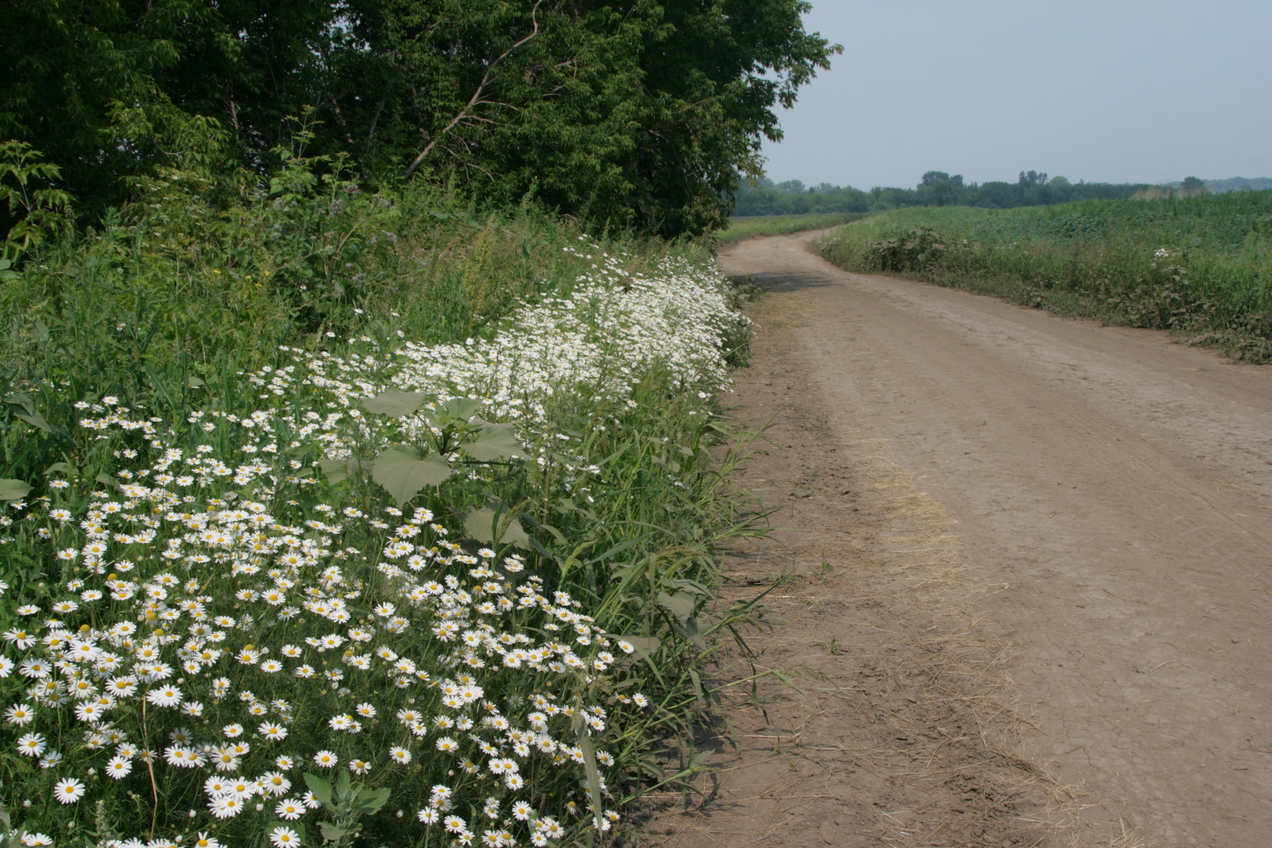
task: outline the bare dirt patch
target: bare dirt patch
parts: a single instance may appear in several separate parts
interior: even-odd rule
[[[742,482],[774,513],[777,545],[737,554],[730,565],[731,591],[741,598],[776,580],[765,600],[769,630],[750,636],[759,656],[721,658],[717,684],[777,669],[793,686],[771,675],[723,690],[740,751],[721,749],[713,801],[703,813],[679,814],[673,798],[642,833],[641,842],[673,845],[1016,846],[1084,844],[1257,846],[1272,830],[1272,659],[1267,650],[1272,603],[1272,370],[1228,364],[1209,352],[1172,345],[1162,334],[1105,328],[908,281],[847,274],[804,252],[805,235],[742,242],[721,256],[726,270],[763,288],[753,366],[738,375],[738,416],[756,426],[774,419]]]

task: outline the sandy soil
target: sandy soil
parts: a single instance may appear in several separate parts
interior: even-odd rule
[[[1171,344],[1164,334],[1061,319],[979,296],[903,280],[845,273],[805,251],[806,234],[745,241],[721,254],[724,269],[761,287],[753,367],[738,374],[738,418],[768,429],[742,480],[774,513],[776,545],[736,553],[725,598],[744,598],[767,585],[765,629],[747,636],[758,656],[723,655],[715,671],[740,750],[721,748],[707,812],[683,814],[666,805],[641,838],[674,846],[1062,845],[1071,843],[1234,848],[1272,843],[1272,369],[1228,363],[1213,352]]]

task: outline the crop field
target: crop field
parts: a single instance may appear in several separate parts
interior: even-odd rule
[[[364,192],[304,159],[289,160],[264,190],[213,204],[206,182],[157,181],[140,202],[87,235],[50,238],[0,280],[0,674],[2,825],[29,845],[538,845],[583,843],[616,826],[624,801],[691,768],[691,737],[709,699],[696,672],[708,645],[747,612],[698,620],[711,595],[719,547],[729,534],[748,532],[722,487],[730,465],[709,450],[730,436],[713,411],[730,359],[744,354],[749,325],[731,308],[727,284],[697,249],[633,240],[594,241],[566,222],[525,209],[493,215],[429,189],[404,196]]]
[[[1099,201],[998,211],[960,207],[916,208],[887,212],[840,229],[821,239],[815,247],[826,258],[849,271],[891,273],[1005,297],[1020,303],[1124,325],[1171,330],[1189,341],[1221,347],[1232,356],[1258,362],[1272,361],[1272,191],[1194,197]]]

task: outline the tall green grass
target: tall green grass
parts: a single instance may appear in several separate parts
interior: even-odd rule
[[[843,228],[820,240],[815,249],[836,264],[854,271],[895,273],[1008,298],[1017,302],[1123,325],[1172,330],[1191,341],[1221,347],[1232,356],[1259,362],[1272,361],[1272,191],[1183,198],[1081,202],[1050,207],[996,211],[961,207],[919,208],[888,212]]]

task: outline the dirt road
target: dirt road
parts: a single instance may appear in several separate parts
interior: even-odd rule
[[[848,274],[805,252],[806,235],[749,240],[722,252],[726,273],[751,278],[765,293],[756,311],[758,357],[749,381],[778,381],[777,390],[740,390],[744,400],[767,397],[789,411],[821,409],[826,430],[817,450],[875,451],[914,477],[921,492],[945,508],[971,581],[991,590],[979,604],[992,630],[1021,646],[1007,668],[1018,689],[1020,713],[1036,727],[1020,741],[1024,754],[1087,792],[1086,839],[1118,832],[1118,821],[1137,830],[1146,845],[1234,848],[1272,844],[1272,368],[1231,364],[1213,352],[1171,344],[1164,334],[1062,319],[975,295],[904,280]],[[852,481],[818,489],[824,515],[852,502]],[[852,515],[840,509],[836,534],[853,534]],[[815,471],[824,452],[803,462]]]

